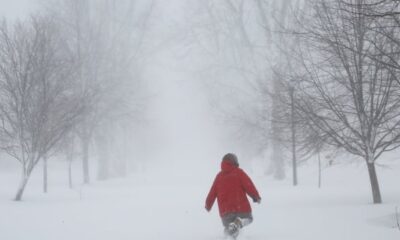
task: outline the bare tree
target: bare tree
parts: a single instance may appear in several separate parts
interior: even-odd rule
[[[320,149],[317,139],[323,136],[318,129],[313,127],[298,111],[294,103],[300,95],[291,83],[294,77],[290,74],[285,74],[295,68],[290,51],[297,46],[297,38],[283,34],[283,29],[294,26],[298,23],[291,13],[303,11],[307,5],[302,1],[271,1],[267,0],[245,1],[202,1],[200,10],[205,16],[194,27],[193,34],[199,45],[214,58],[211,64],[205,67],[205,72],[211,72],[212,76],[202,77],[213,79],[215,85],[213,87],[222,98],[215,100],[219,112],[235,127],[243,139],[246,133],[254,140],[253,145],[258,145],[260,149],[271,148],[272,152],[266,174],[273,174],[276,179],[281,179],[285,177],[285,165],[291,161],[294,185],[297,185],[297,166],[308,159]],[[212,36],[208,42],[200,37],[203,35]],[[232,106],[233,98],[238,102],[231,109],[225,106]],[[221,88],[232,94],[223,95]],[[291,156],[284,156],[287,151],[291,151]],[[229,104],[222,100],[229,99]],[[222,79],[218,79],[220,74]]]
[[[294,187],[298,184],[297,170],[298,166],[302,164],[315,155],[319,155],[322,150],[326,151],[330,150],[327,146],[326,142],[328,141],[325,134],[312,124],[308,119],[303,116],[297,107],[296,102],[302,97],[301,92],[296,91],[296,80],[292,78],[293,71],[289,65],[283,70],[276,66],[274,69],[274,73],[279,80],[280,81],[276,81],[278,91],[268,93],[267,95],[277,103],[280,108],[276,108],[271,121],[274,126],[270,128],[273,135],[274,128],[275,130],[280,132],[279,137],[275,137],[281,147],[291,153],[292,177]],[[282,52],[282,56],[286,54],[286,52]]]
[[[126,125],[126,121],[135,121],[137,115],[144,104],[137,99],[140,94],[141,74],[140,70],[145,58],[144,51],[146,35],[151,28],[149,24],[155,5],[154,1],[141,2],[129,0],[121,1],[117,1],[113,0],[96,3],[103,7],[106,13],[101,18],[110,19],[102,25],[103,31],[101,36],[105,47],[103,54],[104,61],[102,62],[101,79],[102,84],[99,104],[96,111],[96,118],[100,120],[95,131],[95,136],[94,140],[98,147],[98,179],[105,179],[115,176],[122,176],[126,175],[126,157],[115,157],[111,162],[112,150],[117,148],[118,138],[122,138],[121,134],[114,136],[118,133],[121,126]]]
[[[260,24],[265,33],[264,38],[266,42],[270,42],[268,50],[269,54],[266,57],[266,61],[271,69],[270,73],[264,78],[259,80],[259,89],[269,89],[261,92],[265,102],[271,102],[270,106],[270,119],[271,129],[269,133],[272,144],[272,149],[273,155],[271,161],[270,171],[275,173],[275,177],[279,179],[282,175],[283,167],[286,161],[283,152],[284,149],[290,150],[291,154],[292,175],[293,185],[297,185],[298,181],[297,172],[297,166],[309,158],[314,152],[316,145],[314,139],[320,135],[298,114],[294,104],[297,99],[297,93],[295,88],[296,82],[288,72],[294,67],[288,50],[296,46],[297,42],[296,37],[288,37],[282,33],[282,29],[293,27],[296,23],[291,15],[294,12],[302,11],[306,5],[301,1],[284,1],[274,2],[257,0],[257,10],[260,20]]]
[[[272,154],[265,164],[265,173],[274,175],[276,179],[283,179],[285,175],[283,150],[279,141],[280,133],[274,121],[270,121],[275,113],[279,111],[279,105],[268,93],[277,91],[279,79],[275,78],[270,70],[271,62],[276,62],[280,60],[272,44],[280,36],[274,33],[275,28],[272,14],[275,10],[280,12],[280,19],[285,19],[292,1],[265,1],[261,0],[253,1],[240,0],[240,1],[231,0],[221,1],[210,0],[199,2],[199,7],[194,19],[190,13],[190,17],[193,22],[193,27],[190,31],[191,35],[190,41],[196,43],[207,56],[212,59],[209,65],[205,66],[201,73],[202,79],[208,79],[207,84],[218,92],[211,94],[218,97],[213,105],[225,120],[236,129],[237,134],[248,143],[251,142],[253,152],[264,152],[268,147],[272,147]]]
[[[86,114],[83,122],[75,130],[80,140],[84,183],[90,183],[89,156],[92,151],[91,146],[102,145],[103,147],[97,148],[98,152],[98,179],[104,179],[109,177],[109,170],[118,159],[111,161],[108,156],[111,149],[111,144],[102,144],[104,139],[112,139],[113,130],[122,118],[131,117],[144,103],[135,99],[140,93],[140,66],[143,60],[143,48],[145,44],[144,40],[148,29],[148,25],[154,6],[154,1],[143,1],[125,0],[121,1],[107,0],[96,1],[90,0],[48,0],[52,3],[49,9],[56,17],[59,25],[63,30],[64,35],[70,47],[78,62],[77,76],[81,85],[81,91],[91,93],[87,103],[90,107]],[[106,134],[105,129],[110,129]]]
[[[335,0],[329,1],[317,0],[311,2],[312,12],[304,21],[301,28],[292,32],[301,37],[301,43],[293,56],[302,66],[295,76],[298,81],[297,91],[301,93],[301,97],[296,103],[296,107],[304,118],[329,137],[328,143],[341,148],[364,159],[368,169],[374,203],[381,203],[382,201],[375,167],[375,163],[382,154],[400,147],[400,109],[399,86],[396,81],[397,77],[395,73],[384,64],[385,56],[379,53],[379,49],[390,49],[392,45],[385,37],[376,33],[373,29],[378,23],[376,18],[371,18],[364,14],[366,1],[360,0],[347,1]],[[393,55],[398,59],[398,54]]]
[[[55,25],[49,17],[33,17],[30,21],[17,23],[11,26],[3,22],[0,28],[0,115],[1,123],[0,132],[2,149],[21,163],[21,183],[14,200],[21,200],[25,187],[34,168],[41,159],[53,150],[55,145],[68,133],[73,126],[77,124],[85,108],[83,104],[83,95],[77,94],[75,90],[76,85],[73,76],[74,60],[68,53]]]
[[[96,48],[99,44],[97,37],[99,29],[91,25],[90,0],[49,0],[47,7],[50,15],[54,16],[54,18],[62,32],[61,32],[70,51],[76,60],[76,65],[75,76],[78,83],[78,91],[89,94],[86,103],[89,107],[80,125],[75,128],[75,131],[79,137],[81,150],[82,161],[83,179],[84,183],[90,183],[89,152],[90,141],[92,134],[94,124],[90,122],[90,118],[93,114],[94,104],[96,103],[97,89],[95,78],[99,67],[99,53],[96,52]]]
[[[284,45],[289,44],[280,34],[275,34],[281,25],[286,25],[289,11],[291,8],[292,1],[275,1],[271,7],[268,7],[268,1],[261,0],[257,0],[258,11],[261,21],[261,25],[268,35],[266,35],[266,39],[271,41],[269,48],[277,45],[277,43]],[[282,179],[285,175],[284,167],[285,159],[283,155],[282,141],[280,140],[285,136],[282,136],[282,125],[280,125],[280,110],[282,106],[281,102],[279,102],[279,98],[267,96],[266,96],[271,102],[271,131],[272,153],[271,165],[269,171],[273,172],[276,179]],[[263,79],[263,84],[271,85],[269,93],[279,93],[282,89],[281,79],[279,74],[272,73],[270,79]],[[294,136],[295,126],[291,125],[293,141],[292,142],[292,160],[293,184],[297,186],[297,177],[296,156]],[[274,65],[280,65],[278,62],[282,61],[283,59],[274,55],[269,61]],[[274,9],[279,13],[279,16],[267,17],[272,13],[267,10],[271,8]]]

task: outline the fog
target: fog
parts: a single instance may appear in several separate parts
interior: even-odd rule
[[[140,111],[131,119],[134,135],[131,148],[136,150],[129,153],[129,157],[133,164],[145,165],[155,163],[155,169],[160,164],[176,165],[187,164],[197,164],[207,169],[215,167],[224,153],[234,151],[243,154],[244,158],[254,157],[253,153],[246,153],[245,142],[240,141],[241,135],[236,133],[239,131],[228,124],[232,124],[226,115],[220,113],[218,100],[230,108],[235,107],[235,103],[231,102],[235,97],[225,98],[224,93],[232,91],[225,87],[216,85],[214,81],[221,76],[208,75],[215,70],[203,70],[208,67],[209,56],[196,49],[193,36],[191,36],[190,29],[196,22],[190,20],[192,13],[196,13],[201,6],[197,1],[178,1],[156,2],[147,26],[145,42],[143,48],[139,85],[140,91],[137,95]],[[11,2],[6,1],[2,2],[1,16],[11,23],[19,20],[25,21],[38,12],[43,13],[49,8],[52,1],[23,1],[19,0]],[[234,85],[245,86],[227,72],[226,81]],[[153,165],[147,170],[153,170]]]
[[[10,218],[0,217],[0,239],[183,239],[283,239],[397,239],[400,235],[400,201],[398,149],[400,145],[400,24],[399,1],[334,0],[70,0],[0,0],[0,193],[0,211]],[[240,196],[226,200],[223,192],[234,184],[233,177],[240,178]],[[235,215],[225,227],[221,222],[228,221],[222,206],[227,201],[237,201]],[[226,186],[218,182],[226,172],[227,161],[237,171]]]
[[[0,11],[2,16],[8,19],[13,19],[24,18],[28,16],[31,13],[36,10],[38,4],[33,1],[26,0],[10,1],[3,0],[0,2],[2,6],[2,7]]]
[[[189,173],[190,175],[197,174],[202,175],[212,169],[218,167],[220,159],[232,144],[227,139],[228,134],[223,122],[218,119],[214,109],[210,104],[207,86],[196,76],[196,72],[199,67],[197,63],[203,57],[184,52],[190,51],[181,44],[187,44],[187,27],[184,23],[186,17],[183,10],[188,4],[181,1],[171,1],[167,3],[159,2],[154,12],[158,17],[152,21],[149,33],[155,46],[155,50],[151,48],[143,74],[143,80],[146,87],[145,98],[149,100],[145,110],[144,118],[138,121],[138,128],[139,137],[135,137],[138,153],[137,158],[144,162],[148,171],[156,171],[160,168],[167,172],[172,171],[172,176],[179,176],[188,174],[184,169],[198,170]]]

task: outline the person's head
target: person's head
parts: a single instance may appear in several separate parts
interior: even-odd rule
[[[222,159],[222,161],[228,161],[230,162],[237,167],[239,167],[239,164],[238,159],[236,155],[232,153],[227,153]]]

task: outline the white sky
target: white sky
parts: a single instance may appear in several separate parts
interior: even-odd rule
[[[34,8],[37,4],[37,0],[0,0],[0,17],[14,20],[18,18],[23,18],[27,16],[29,16],[30,12],[33,11]]]

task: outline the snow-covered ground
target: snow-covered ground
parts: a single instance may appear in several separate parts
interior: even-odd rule
[[[15,202],[11,200],[14,193],[17,178],[16,169],[9,167],[0,171],[0,240],[129,240],[136,239],[167,240],[213,240],[222,238],[222,228],[215,206],[210,214],[204,210],[204,201],[214,174],[197,172],[193,169],[182,172],[179,176],[166,169],[160,172],[132,176],[126,179],[119,179],[101,182],[95,182],[87,186],[76,185],[74,191],[67,188],[65,171],[60,163],[51,166],[49,194],[41,194],[41,168],[37,169],[27,188],[22,202]],[[294,188],[290,185],[290,181],[276,182],[248,169],[263,197],[262,204],[253,206],[255,221],[243,231],[239,239],[258,240],[339,240],[373,240],[377,239],[388,240],[400,240],[400,230],[395,227],[396,223],[394,215],[396,205],[400,205],[400,164],[390,169],[379,169],[384,204],[378,205],[371,204],[370,191],[364,166],[351,165],[331,167],[323,172],[323,189],[316,188],[317,176],[314,167],[300,167],[300,186]]]

